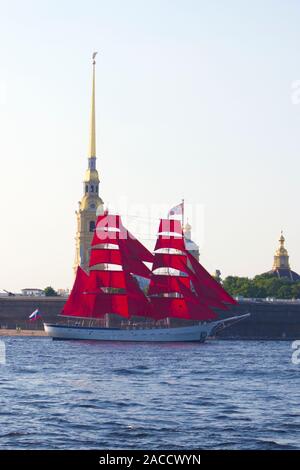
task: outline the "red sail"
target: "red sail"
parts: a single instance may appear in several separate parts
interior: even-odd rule
[[[98,264],[111,264],[122,265],[122,261],[120,251],[116,249],[102,248],[100,249],[92,249],[91,252],[89,265],[90,267],[94,266]]]
[[[188,258],[195,273],[200,283],[201,283],[210,290],[215,292],[218,296],[220,300],[232,304],[237,304],[236,300],[231,297],[223,288],[203,267],[190,253],[187,252]]]
[[[92,297],[91,301],[93,305],[89,316],[93,318],[102,318],[106,314],[116,314],[126,318],[130,318],[132,316],[147,316],[148,310],[150,309],[146,298],[144,303],[138,296],[125,294],[115,293],[113,294],[109,293],[106,293],[95,296],[90,296]],[[89,297],[88,293],[86,297]]]
[[[193,280],[193,285],[197,294],[202,301],[203,302],[207,305],[221,310],[228,310],[228,307],[229,308],[227,304],[220,300],[219,296],[213,291],[209,289],[205,286],[200,284],[199,282],[194,282]]]
[[[150,308],[149,302],[147,298],[141,290],[135,280],[131,275],[125,272],[103,271],[91,271],[90,277],[91,281],[88,285],[88,289],[84,295],[86,296],[85,302],[88,307],[87,314],[86,316],[94,318],[101,318],[106,314],[117,314],[126,318],[136,315],[146,316],[149,314]],[[124,290],[121,292],[104,292],[99,289],[99,285],[104,284],[101,287],[111,287],[111,284],[104,286],[107,282],[109,278],[105,275],[108,274],[116,281],[115,286],[121,286],[116,288]]]
[[[181,222],[177,220],[161,219],[159,227],[159,233],[177,233],[181,235],[183,234],[182,229]]]
[[[180,276],[158,275],[153,274],[151,278],[148,293],[148,295],[154,295],[174,292],[178,293],[182,293],[181,282],[185,287],[190,288],[190,280],[188,277]]]
[[[89,277],[87,273],[79,266],[77,269],[75,281],[71,292],[62,310],[61,315],[73,316],[82,317],[86,310],[87,306],[83,298],[83,293],[85,290]]]
[[[107,213],[97,218],[97,229],[92,242],[92,248],[90,258],[90,275],[86,274],[82,269],[78,268],[76,279],[70,296],[63,309],[63,315],[86,318],[102,318],[105,314],[113,313],[128,318],[133,315],[150,316],[150,302],[130,273],[150,277],[150,272],[143,262],[149,262],[153,260],[153,255],[123,227],[120,216],[111,215]],[[106,265],[117,264],[123,270],[108,270]],[[115,244],[119,249],[113,249],[105,245]],[[114,288],[118,292],[111,292]]]
[[[194,317],[196,319],[204,319],[203,316],[206,312],[211,320],[212,316],[213,315],[215,319],[218,316],[210,309],[215,306],[210,302],[207,301],[207,299],[199,296],[197,290],[195,293],[188,288],[180,281],[179,282],[180,286],[181,284],[181,292],[184,298],[186,298],[193,301],[195,306],[195,311],[191,313]],[[200,317],[199,315],[200,312]]]
[[[119,240],[121,244],[121,248],[126,249],[126,253],[130,256],[140,261],[147,262],[153,262],[153,254],[141,243],[126,229],[122,226],[120,230],[119,236]]]
[[[174,249],[182,251],[185,251],[185,246],[183,238],[177,236],[159,235],[155,246],[155,251],[161,249]]]
[[[160,224],[160,231],[175,234],[168,237],[163,236],[158,239],[155,250],[165,249],[174,249],[180,251],[184,254],[156,253],[153,264],[153,270],[165,268],[166,272],[165,276],[158,274],[152,274],[143,262],[151,262],[153,258],[152,254],[124,228],[120,217],[106,214],[99,217],[97,222],[100,238],[95,234],[92,244],[90,260],[91,271],[89,276],[79,267],[70,297],[63,308],[63,314],[68,316],[92,318],[101,318],[108,313],[113,313],[126,318],[137,315],[157,319],[169,317],[198,320],[210,320],[217,317],[212,308],[224,308],[224,302],[235,302],[224,290],[185,249],[180,221],[168,221],[168,226],[162,220]],[[151,278],[149,293],[150,299],[145,296],[132,274]],[[182,275],[176,276],[170,275],[170,268],[186,273],[186,277]],[[109,270],[102,267],[113,264],[118,265],[122,270]],[[118,249],[112,249],[105,245],[115,244]]]
[[[143,263],[138,260],[124,257],[123,266],[124,271],[146,278],[150,278],[151,272]]]
[[[125,281],[127,292],[130,296],[140,300],[144,302],[144,300],[148,302],[148,300],[144,293],[141,289],[136,279],[128,273],[124,272]]]
[[[152,312],[152,316],[157,319],[161,319],[169,317],[173,318],[177,318],[193,320],[211,320],[217,318],[216,314],[205,306],[204,305],[200,306],[196,304],[192,301],[181,298],[161,297],[151,297]]]
[[[154,258],[153,254],[147,249],[128,231],[127,232],[128,236],[126,240],[127,240],[126,246],[131,253],[131,255],[142,261],[152,263]]]
[[[174,318],[190,319],[190,315],[188,310],[188,306],[187,302],[183,299],[166,297],[151,297],[152,312],[152,316],[157,320],[170,317]]]
[[[124,270],[133,274],[147,278],[150,278],[151,272],[143,263],[139,257],[138,248],[135,250],[132,249],[132,247],[128,247],[126,240],[121,240],[120,238],[119,243],[119,247],[122,259],[122,264]]]
[[[150,315],[150,303],[148,299],[144,293],[140,288],[137,281],[131,276],[125,273],[126,279],[126,286],[128,294],[129,304],[131,315],[136,316],[141,316],[145,317]]]
[[[119,289],[126,289],[125,275],[123,271],[103,270],[91,270],[90,273],[89,278],[94,280],[94,285],[98,288],[103,287],[107,287]]]
[[[129,307],[130,317],[134,316],[149,317],[150,315],[150,304],[148,301],[144,303],[145,302],[142,302],[138,299],[136,299],[129,297],[128,302],[129,300]]]
[[[96,228],[91,245],[93,247],[101,244],[109,244],[118,245],[119,241],[120,234],[116,231],[106,230],[97,230]]]
[[[207,272],[186,249],[180,223],[179,221],[169,221],[161,220],[159,228],[159,232],[174,233],[174,236],[166,235],[159,235],[155,249],[156,250],[149,289],[149,293],[152,307],[152,317],[157,318],[173,317],[200,320],[211,320],[218,317],[212,308],[227,309],[226,302],[234,303],[234,301],[225,291]],[[187,277],[183,276],[177,276],[170,272],[170,268],[185,273]],[[159,275],[155,274],[155,270],[165,268],[165,275]],[[170,253],[168,249],[173,249],[181,251],[184,255]],[[157,250],[164,250],[165,252],[157,254]],[[171,293],[177,293],[176,297],[172,296]]]
[[[91,246],[96,246],[100,244],[114,244],[118,245],[120,240],[126,240],[129,249],[136,251],[139,255],[141,260],[147,262],[153,262],[153,255],[123,226],[120,217],[113,221],[117,222],[111,227],[107,225],[107,217],[105,220],[101,215],[100,222],[98,217],[96,228],[92,242]]]
[[[105,288],[119,289],[126,290],[129,294],[137,296],[142,299],[146,299],[145,295],[141,290],[136,280],[128,273],[124,271],[102,270],[90,270],[89,280],[87,282],[87,292],[93,293],[95,290]]]
[[[100,249],[102,250],[92,250],[91,252],[89,265],[92,267],[99,264],[109,264],[122,265],[124,270],[133,274],[147,278],[151,277],[150,276],[151,272],[138,258],[131,257],[129,252],[121,247],[120,251],[118,250]]]
[[[97,221],[97,228],[92,242],[92,246],[107,244],[114,244],[119,246],[119,250],[113,250],[109,248],[92,249],[90,257],[90,266],[94,266],[98,264],[113,264],[122,265],[125,270],[134,274],[148,278],[150,275],[150,270],[142,262],[153,262],[153,256],[123,225],[120,216],[100,216]],[[111,228],[119,229],[119,231],[112,231]],[[112,222],[113,224],[113,228],[108,224]]]
[[[99,231],[113,229],[122,229],[123,227],[121,219],[122,218],[118,215],[109,214],[105,213],[105,214],[98,216],[96,223],[96,231],[98,230]]]
[[[90,274],[89,291],[88,295],[91,299],[91,317],[98,318],[107,313],[113,313],[128,318],[134,315],[145,315],[149,314],[150,305],[148,300],[130,273],[146,277],[150,277],[150,270],[144,265],[143,260],[148,261],[153,260],[153,255],[136,239],[126,230],[122,224],[120,217],[104,220],[100,218],[100,231],[101,243],[99,244],[99,237],[94,236],[94,246],[98,245],[103,245],[112,243],[118,246],[117,250],[106,247],[97,248],[93,247],[91,251],[90,262],[90,266],[102,265],[93,269]],[[102,267],[108,264],[116,264],[122,267],[122,271],[113,271]],[[109,292],[99,291],[99,287],[114,288],[124,292]],[[114,224],[113,228],[119,228],[119,231],[113,232],[109,224],[112,220]],[[104,226],[108,220],[107,227]]]
[[[201,321],[214,320],[218,318],[218,316],[211,308],[206,305],[202,303],[198,303],[200,304],[194,304],[194,305],[191,309],[191,319]]]
[[[201,282],[194,272],[187,265],[186,271],[201,302],[211,307],[217,308],[223,310],[227,310],[228,308],[223,302],[215,291],[210,289],[205,285]]]
[[[126,294],[113,293],[102,293],[104,294],[92,295],[87,294],[86,296],[90,298],[91,308],[90,312],[88,316],[94,318],[101,318],[108,314],[117,314],[123,317],[129,318],[130,315],[128,307],[128,300]]]
[[[159,268],[172,268],[181,271],[186,272],[187,259],[185,255],[174,254],[166,253],[156,253],[155,256],[153,266],[153,271]]]

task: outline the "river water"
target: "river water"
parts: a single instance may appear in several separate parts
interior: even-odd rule
[[[55,342],[48,338],[2,337],[6,347],[6,365],[0,365],[0,449],[267,449],[300,449],[300,366],[291,362],[292,350],[290,342],[240,341],[214,341],[203,344],[138,344],[71,342]]]

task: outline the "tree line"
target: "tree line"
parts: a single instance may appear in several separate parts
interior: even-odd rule
[[[277,278],[270,274],[265,274],[261,275],[258,275],[251,279],[246,277],[230,276],[226,277],[222,284],[226,291],[233,296],[240,296],[248,298],[264,298],[287,299],[300,299],[300,281],[296,282],[293,282],[287,278]]]

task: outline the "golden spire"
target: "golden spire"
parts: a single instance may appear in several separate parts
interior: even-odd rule
[[[280,244],[280,246],[284,248],[285,239],[283,235],[283,231],[281,229],[281,235],[279,240]]]
[[[95,59],[98,52],[94,52],[92,57],[93,63],[93,69],[92,90],[92,95],[91,110],[90,131],[90,142],[89,153],[89,157],[96,157],[96,129],[95,108],[95,69],[96,63]]]

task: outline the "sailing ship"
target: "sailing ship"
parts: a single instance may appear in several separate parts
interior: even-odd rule
[[[224,327],[249,316],[249,314],[220,319],[217,311],[226,310],[237,302],[223,288],[186,249],[181,222],[175,219],[160,219],[158,235],[153,254],[125,228],[120,216],[106,213],[98,217],[90,252],[89,273],[78,267],[74,285],[60,315],[66,321],[60,324],[44,323],[44,328],[47,334],[54,339],[142,342],[203,342]],[[141,287],[147,283],[147,289]]]

